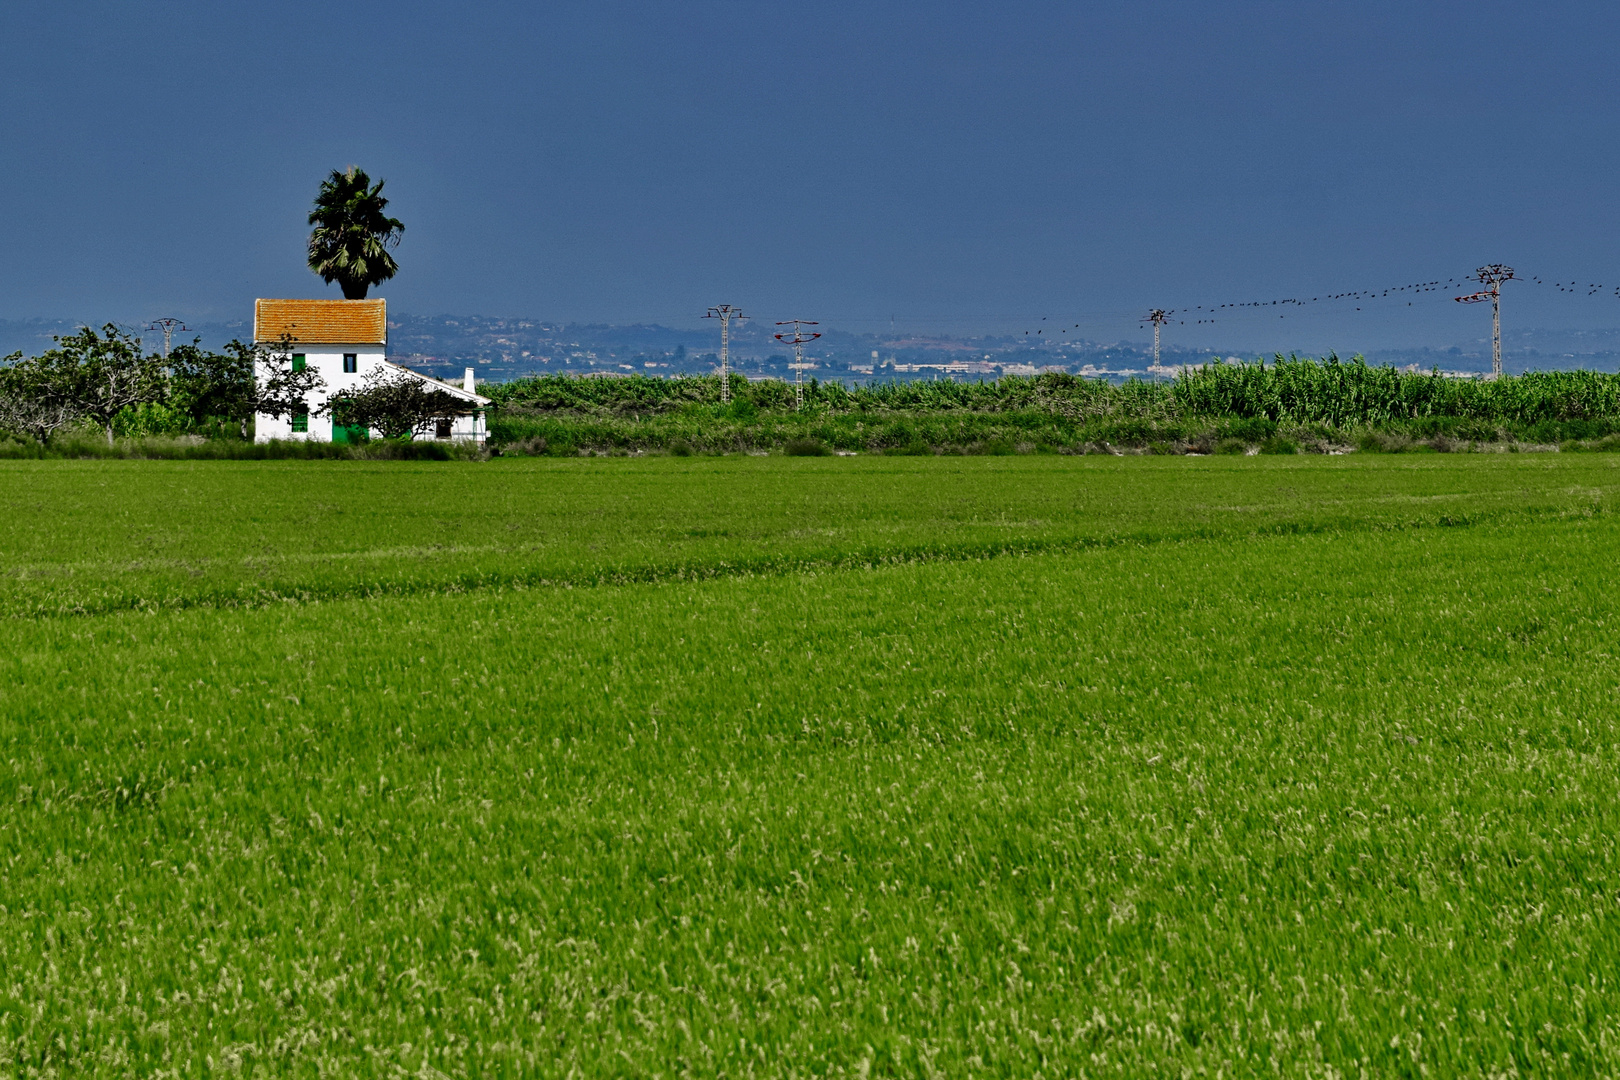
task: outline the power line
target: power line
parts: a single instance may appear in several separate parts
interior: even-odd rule
[[[1367,302],[1392,297],[1442,291],[1472,279],[1468,278],[1451,278],[1375,289],[1361,289],[1315,295],[1263,300],[1194,305],[1177,309],[1164,309],[1165,321],[1183,325],[1213,324],[1220,317],[1276,311],[1283,318],[1287,311],[1312,305],[1336,302]],[[1051,341],[1069,333],[1071,329],[1079,329],[1081,324],[1076,323],[1070,328],[1042,327],[1032,326],[1022,334]],[[1055,331],[1051,338],[1046,335],[1047,328]]]

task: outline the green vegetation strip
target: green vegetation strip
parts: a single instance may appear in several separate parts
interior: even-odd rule
[[[1535,372],[1488,381],[1369,365],[1359,356],[1345,362],[1334,356],[1319,359],[1277,356],[1273,362],[1215,363],[1185,370],[1169,382],[1130,380],[1120,383],[1059,373],[958,382],[954,380],[874,381],[860,387],[812,380],[805,392],[810,410],[843,413],[1045,412],[1058,417],[1167,416],[1255,419],[1345,427],[1439,416],[1505,425],[1620,417],[1620,375],[1582,370]],[[640,376],[601,379],[540,375],[487,388],[500,408],[600,416],[644,416],[679,412],[697,405],[719,405],[719,377],[667,378]],[[733,376],[733,404],[719,415],[745,421],[762,412],[787,412],[796,404],[792,385],[772,378],[753,382]]]
[[[0,613],[18,616],[274,603],[514,586],[587,585],[687,579],[937,559],[970,559],[1188,539],[1364,528],[1394,529],[1593,513],[1620,487],[1620,463],[1606,455],[1534,458],[1500,455],[1459,465],[1448,458],[1228,459],[691,459],[461,463],[281,462],[0,462],[0,509],[8,518],[0,543]]]
[[[371,443],[246,442],[256,415],[289,415],[307,395],[309,374],[262,349],[232,342],[221,355],[182,345],[166,360],[142,355],[135,341],[112,325],[102,335],[88,329],[35,359],[0,359],[0,399],[15,402],[0,415],[0,460],[81,458],[193,460],[354,459],[461,459],[487,452],[508,456],[578,456],[582,454],[783,452],[798,457],[834,453],[933,454],[1114,453],[1119,446],[1160,454],[1455,451],[1495,447],[1613,451],[1620,448],[1620,375],[1587,371],[1533,372],[1491,380],[1398,370],[1335,357],[1211,364],[1183,370],[1172,381],[1112,381],[1057,372],[982,381],[868,379],[864,386],[809,380],[800,403],[794,387],[782,380],[732,377],[731,400],[723,403],[719,376],[597,378],[549,374],[481,387],[491,400],[487,448],[410,439],[410,432],[427,430],[435,411],[410,379],[386,394],[380,384],[348,404],[370,416],[369,431],[391,437]],[[115,401],[103,391],[113,386],[130,389]]]
[[[0,624],[0,806],[0,1069],[23,1075],[966,1075],[1594,1075],[1619,1071],[1620,882],[1614,517],[1600,510],[1610,474],[1564,459],[1509,463],[1478,457],[1356,470],[1324,459],[1215,463],[1012,461],[1022,472],[868,475],[841,506],[783,494],[776,531],[761,522],[761,491],[728,503],[714,477],[684,488],[681,462],[602,462],[531,474],[602,535],[569,551],[627,561],[694,521],[769,545],[828,520],[927,529],[959,498],[978,514],[1067,504],[1074,520],[1217,529],[1200,538],[1035,557],[602,588],[445,593],[260,608],[8,620]],[[453,518],[474,538],[501,519],[464,491],[459,518],[425,497],[409,465],[388,478],[337,462],[292,473],[307,499],[357,484],[370,532],[290,516],[265,482],[260,535],[299,534],[321,552],[432,545]],[[172,466],[30,473],[35,492],[115,488],[60,541],[62,564],[118,563],[154,546],[152,489],[170,490],[169,511],[224,491]],[[172,555],[217,556],[255,515],[224,512],[216,532],[163,534]],[[809,486],[840,462],[777,460],[753,476],[763,491]],[[39,561],[48,527],[11,514],[7,542]],[[1335,520],[1333,531],[1254,535],[1283,512]],[[1471,528],[1390,528],[1441,503]],[[665,499],[607,515],[645,483]],[[276,476],[213,464],[207,476]]]
[[[1170,382],[1112,382],[1058,373],[984,381],[880,381],[857,387],[810,381],[803,409],[796,408],[792,386],[778,380],[733,380],[733,402],[721,406],[718,378],[527,378],[488,388],[498,406],[490,422],[491,442],[500,453],[561,456],[597,452],[784,450],[789,453],[846,452],[905,454],[950,453],[1106,452],[1117,445],[1168,453],[1290,453],[1351,447],[1372,451],[1455,450],[1493,444],[1565,445],[1572,449],[1616,449],[1620,444],[1620,375],[1585,371],[1537,372],[1490,381],[1414,372],[1327,357],[1321,361],[1278,356],[1273,363],[1213,364],[1183,372]]]

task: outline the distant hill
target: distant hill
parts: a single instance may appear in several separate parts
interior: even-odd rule
[[[648,324],[617,325],[565,323],[529,318],[397,314],[390,322],[390,354],[396,361],[436,375],[459,378],[465,366],[474,366],[479,378],[498,382],[540,373],[675,375],[709,373],[717,368],[718,328],[680,329]],[[1074,342],[1050,346],[1030,346],[1026,337],[967,337],[854,334],[830,329],[806,351],[806,360],[817,365],[807,376],[848,380],[941,378],[984,379],[1000,374],[1060,370],[1115,379],[1149,374],[1150,352],[1146,342]],[[1583,331],[1528,329],[1504,335],[1504,362],[1509,371],[1566,368],[1620,371],[1620,329]],[[733,366],[751,377],[791,378],[788,350],[772,338],[773,325],[749,321],[733,325],[731,342]],[[1462,372],[1489,371],[1491,346],[1486,338],[1448,347],[1369,350],[1369,362]],[[73,320],[0,320],[0,356],[17,350],[32,355],[51,347],[54,336],[71,333],[81,325]],[[252,326],[246,320],[224,323],[199,323],[175,334],[175,343],[200,338],[205,347],[220,348],[231,338],[248,338]],[[1222,356],[1254,357],[1250,351],[1166,348],[1161,357],[1166,368],[1205,363]],[[161,342],[161,334],[141,326],[125,325],[152,346]]]
[[[718,325],[692,331],[653,325],[565,324],[527,319],[455,316],[400,316],[390,326],[390,353],[397,361],[437,374],[458,374],[466,365],[477,368],[479,377],[499,381],[540,373],[676,375],[710,373],[717,368]],[[854,334],[830,329],[804,352],[806,361],[818,365],[807,376],[842,379],[993,378],[1004,372],[1029,373],[1050,369],[1079,371],[1085,368],[1104,375],[1146,374],[1150,356],[1137,345],[1082,343],[1059,349],[1033,348],[1011,337],[959,338]],[[789,349],[773,338],[774,325],[749,321],[732,325],[731,359],[735,369],[752,377],[791,378]],[[1204,362],[1212,355],[1208,351],[1165,353],[1166,363]]]

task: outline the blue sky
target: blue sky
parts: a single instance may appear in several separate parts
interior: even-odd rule
[[[380,290],[398,310],[681,325],[722,299],[766,317],[816,317],[845,328],[952,333],[1019,328],[1044,315],[1101,338],[1138,337],[1141,310],[1383,287],[1460,275],[1487,261],[1612,290],[1596,298],[1510,284],[1504,309],[1510,325],[1620,327],[1620,127],[1620,5],[1591,3],[902,3],[523,3],[9,2],[0,11],[0,188],[0,317],[245,319],[256,295],[339,295],[304,269],[305,213],[323,173],[354,162],[383,178],[406,227],[399,278]],[[1388,343],[1447,344],[1483,332],[1489,314],[1432,294],[1412,307],[1323,305],[1283,320],[1243,315],[1174,332],[1233,347],[1369,348]]]

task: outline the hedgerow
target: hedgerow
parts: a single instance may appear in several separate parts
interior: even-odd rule
[[[1279,439],[1308,448],[1371,446],[1368,433],[1425,442],[1425,448],[1450,448],[1450,443],[1552,443],[1599,440],[1620,430],[1620,375],[1583,371],[1529,373],[1493,381],[1409,371],[1330,356],[1320,359],[1277,356],[1273,362],[1206,365],[1162,383],[1131,379],[1121,383],[1060,373],[1004,377],[988,382],[920,381],[850,385],[812,380],[805,386],[805,407],[795,410],[792,386],[779,380],[748,381],[733,375],[731,403],[723,406],[717,376],[594,378],[543,375],[488,388],[496,403],[490,425],[492,444],[513,453],[575,454],[582,450],[635,452],[665,448],[677,442],[694,449],[716,452],[780,449],[792,440],[813,439],[847,452],[974,451],[1005,444],[1027,451],[1157,447],[1178,452],[1207,452],[1221,440],[1238,440],[1254,448]]]

